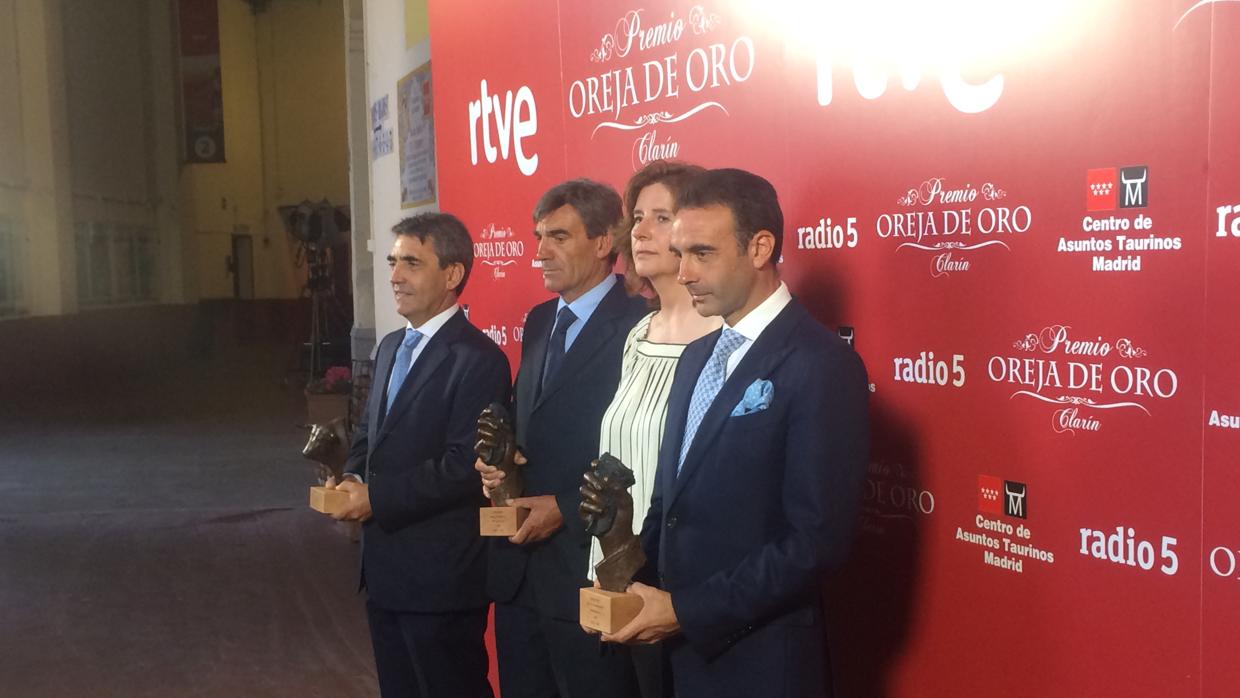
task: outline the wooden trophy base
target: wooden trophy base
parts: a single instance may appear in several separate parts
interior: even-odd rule
[[[340,490],[330,490],[320,486],[314,486],[310,488],[309,505],[312,509],[325,514],[336,514],[348,507],[349,496],[348,492]]]
[[[590,587],[580,589],[580,625],[604,633],[614,633],[629,623],[640,611],[644,603],[641,597],[635,594],[626,592],[613,592]]]
[[[509,537],[515,535],[530,513],[530,509],[522,507],[495,507],[483,507],[479,509],[480,535],[491,537]]]

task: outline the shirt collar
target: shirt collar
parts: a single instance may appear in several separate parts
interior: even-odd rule
[[[781,281],[780,286],[760,304],[747,314],[732,328],[724,321],[723,329],[731,329],[740,334],[748,341],[756,341],[760,334],[767,327],[792,299],[790,292],[785,283]]]
[[[415,328],[407,321],[407,329],[413,329],[421,333],[424,337],[424,341],[429,341],[437,331],[443,327],[459,310],[459,305],[455,304],[428,320],[420,327]]]
[[[605,279],[594,287],[570,303],[566,303],[560,296],[557,306],[557,312],[567,306],[580,321],[582,327],[586,323],[605,297],[617,283],[615,275],[609,273]]]

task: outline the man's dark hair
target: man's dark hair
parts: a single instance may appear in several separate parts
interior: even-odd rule
[[[428,212],[401,219],[391,230],[398,236],[414,237],[425,245],[428,239],[439,261],[440,268],[445,269],[451,265],[459,263],[463,268],[462,279],[454,291],[459,298],[469,278],[474,256],[472,240],[468,231],[462,222],[452,214]]]
[[[623,217],[621,196],[611,187],[605,184],[584,178],[579,178],[560,183],[544,193],[535,206],[533,212],[533,219],[536,223],[558,209],[566,205],[572,206],[584,224],[588,238],[594,239],[614,230]],[[613,250],[610,260],[614,263],[617,253]]]
[[[726,206],[732,214],[738,246],[742,252],[746,251],[751,240],[759,230],[768,230],[774,235],[775,241],[771,259],[772,266],[777,265],[782,249],[784,219],[775,188],[765,179],[752,173],[738,169],[727,168],[709,170],[688,180],[677,197],[677,209],[692,208],[703,208],[718,205]]]

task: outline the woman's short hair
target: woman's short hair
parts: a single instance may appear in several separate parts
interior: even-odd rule
[[[633,213],[641,191],[652,184],[661,184],[669,190],[675,203],[688,180],[706,171],[700,166],[676,161],[664,160],[656,160],[649,163],[630,178],[626,186],[624,196],[624,218],[616,235],[618,252],[625,264],[624,270],[626,286],[631,294],[646,293],[652,290],[648,281],[638,276],[634,268],[631,233],[634,226]],[[658,300],[656,295],[651,305],[657,308]]]

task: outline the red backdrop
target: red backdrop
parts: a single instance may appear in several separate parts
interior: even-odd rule
[[[1240,513],[1231,500],[1240,487],[1240,319],[1240,3],[1185,0],[1015,3],[993,2],[593,2],[438,0],[430,3],[441,207],[461,216],[475,233],[477,263],[467,296],[471,319],[517,359],[525,310],[547,297],[534,265],[531,208],[543,190],[569,177],[590,176],[620,187],[634,170],[657,156],[749,169],[769,178],[781,193],[786,219],[783,273],[792,290],[828,325],[851,328],[872,380],[873,457],[855,556],[825,591],[832,609],[832,660],[843,695],[1234,695],[1240,685]]]

